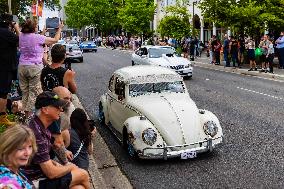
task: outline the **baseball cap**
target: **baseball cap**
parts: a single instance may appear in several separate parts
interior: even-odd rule
[[[38,95],[36,99],[35,106],[36,109],[39,109],[43,107],[50,106],[60,107],[64,107],[68,105],[68,102],[59,98],[59,97],[56,93],[49,91],[44,91],[44,92]]]

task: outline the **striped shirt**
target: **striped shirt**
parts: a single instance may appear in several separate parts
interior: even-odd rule
[[[30,121],[29,125],[29,129],[30,127],[32,129],[34,133],[36,138],[36,142],[38,150],[34,156],[30,165],[29,165],[24,168],[24,172],[26,175],[30,180],[34,180],[41,177],[44,177],[44,173],[42,171],[40,167],[40,164],[50,160],[50,155],[49,155],[51,148],[51,134],[49,130],[45,128],[43,124],[40,119],[36,116]]]

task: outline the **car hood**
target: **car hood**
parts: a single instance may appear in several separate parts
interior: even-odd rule
[[[162,66],[173,66],[182,65],[186,65],[190,64],[190,61],[182,57],[172,56],[174,57],[169,57],[165,55],[161,56],[163,57],[157,58],[149,58],[149,63],[153,65]]]
[[[203,128],[200,123],[199,111],[194,101],[190,98],[188,94],[179,93],[167,94],[161,94],[159,95],[151,95],[151,98],[147,95],[136,97],[130,100],[129,105],[136,109],[144,115],[150,120],[168,145],[179,145],[186,144],[203,140],[204,133]]]

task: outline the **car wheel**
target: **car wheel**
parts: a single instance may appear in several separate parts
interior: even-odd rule
[[[82,62],[83,62],[83,57],[79,59],[81,63]]]
[[[95,49],[94,51],[96,54],[97,50],[97,49]]]
[[[131,158],[136,159],[138,158],[138,155],[134,147],[129,138],[128,133],[126,128],[124,128],[123,131],[123,145],[128,154]]]
[[[132,62],[132,66],[136,65],[135,64],[133,60]]]
[[[102,103],[100,101],[99,106],[99,113],[98,118],[100,123],[104,125],[105,123],[105,115],[104,115]]]

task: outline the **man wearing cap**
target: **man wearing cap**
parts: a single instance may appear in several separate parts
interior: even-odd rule
[[[88,173],[84,170],[79,168],[75,165],[71,163],[65,164],[67,165],[62,165],[54,161],[50,155],[51,147],[51,132],[47,129],[49,125],[60,118],[60,114],[63,110],[63,108],[66,104],[66,101],[62,100],[53,92],[45,91],[39,95],[36,99],[35,106],[36,110],[36,114],[32,120],[30,121],[29,126],[33,131],[36,137],[36,141],[38,150],[32,160],[31,164],[24,169],[26,176],[35,183],[37,180],[39,184],[39,188],[48,188],[46,189],[55,188],[75,188],[80,187],[89,189],[90,187],[89,178]]]

